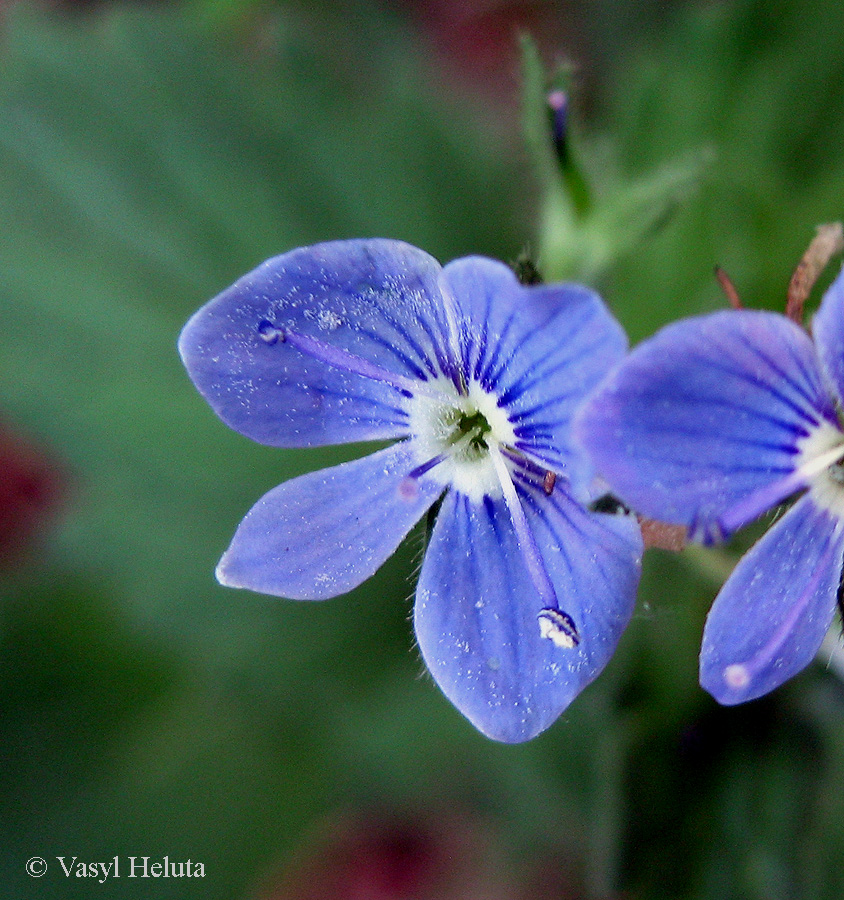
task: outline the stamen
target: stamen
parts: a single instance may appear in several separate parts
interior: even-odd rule
[[[757,519],[760,515],[788,498],[806,485],[806,476],[798,469],[750,494],[717,519],[717,522],[705,524],[703,535],[697,526],[689,529],[693,539],[707,543],[716,543],[722,541],[747,524]]]
[[[567,135],[568,95],[562,90],[553,90],[546,97],[551,119],[551,134],[558,160],[564,161],[567,156],[566,139]]]
[[[413,501],[419,496],[419,488],[418,479],[445,459],[444,455],[440,454],[415,468],[404,477],[398,484],[398,493],[402,500]]]
[[[390,371],[361,357],[308,335],[275,325],[267,320],[262,320],[258,326],[258,333],[264,341],[272,345],[279,341],[288,343],[303,353],[334,368],[387,384],[409,396],[422,394],[438,400],[442,394],[434,388],[426,386],[426,382],[420,379],[403,376]]]
[[[517,542],[521,551],[531,579],[544,606],[538,615],[538,620],[541,636],[551,639],[558,646],[571,648],[579,642],[577,629],[571,617],[560,610],[555,591],[547,571],[501,451],[497,445],[489,445],[489,453],[494,465],[516,535]]]
[[[538,464],[518,448],[502,443],[500,447],[502,452],[515,466],[514,474],[520,478],[524,483],[536,488],[542,488],[548,496],[553,493],[557,480],[557,474]]]
[[[844,443],[834,447],[803,464],[797,471],[807,478],[813,477],[828,468],[844,459]]]
[[[406,477],[414,479],[417,479],[444,460],[446,455],[440,454],[413,469]]]

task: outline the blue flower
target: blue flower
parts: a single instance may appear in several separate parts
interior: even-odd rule
[[[633,516],[592,513],[574,498],[587,495],[592,469],[569,437],[573,409],[625,351],[626,338],[597,295],[580,286],[522,287],[507,266],[484,258],[464,258],[442,268],[430,255],[398,241],[354,239],[298,249],[262,264],[196,313],[180,335],[180,353],[195,385],[226,424],[255,441],[286,448],[390,439],[397,442],[366,457],[287,481],[264,496],[244,518],[216,571],[221,583],[294,599],[318,600],[347,592],[374,574],[428,509],[441,500],[420,573],[414,615],[416,635],[425,663],[448,698],[486,735],[508,743],[529,739],[547,727],[606,664],[632,612],[642,544]]]
[[[763,311],[723,311],[674,323],[637,347],[586,403],[575,426],[598,468],[619,497],[645,516],[689,527],[689,535],[706,543],[723,539],[771,508],[796,495],[796,501],[741,560],[718,595],[706,620],[700,659],[700,683],[722,704],[736,704],[766,694],[803,669],[815,656],[834,615],[844,559],[844,434],[840,415],[844,398],[844,273],[830,287],[813,322],[813,337],[785,316]]]

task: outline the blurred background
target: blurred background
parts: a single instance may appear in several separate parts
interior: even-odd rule
[[[580,278],[599,288],[635,342],[676,317],[724,306],[712,267],[725,267],[747,305],[782,310],[789,276],[820,223],[844,218],[844,7],[839,0],[594,0],[590,2],[201,0],[2,5],[0,53],[0,895],[11,898],[202,898],[208,900],[605,900],[612,898],[836,898],[844,894],[844,690],[834,665],[823,659],[774,695],[740,708],[720,709],[696,684],[702,619],[750,533],[719,551],[648,552],[637,612],[609,668],[548,732],[524,746],[498,746],[474,732],[424,673],[408,621],[422,538],[418,534],[370,581],[349,596],[318,604],[301,604],[220,588],[212,571],[241,517],[262,493],[293,475],[356,455],[361,448],[291,452],[257,446],[222,426],[191,386],[174,351],[178,331],[193,310],[265,258],[313,241],[372,235],[405,239],[443,260],[478,252],[513,262],[527,251],[549,277]],[[55,856],[107,862],[117,855],[203,863],[205,877],[94,880],[63,876]],[[561,174],[546,125],[545,91],[567,78],[569,168]],[[35,855],[47,860],[48,872],[32,879],[24,866]],[[520,32],[535,39],[520,59]]]

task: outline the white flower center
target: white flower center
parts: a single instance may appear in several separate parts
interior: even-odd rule
[[[480,503],[486,494],[495,499],[502,497],[501,483],[491,456],[491,451],[503,445],[513,445],[515,438],[513,427],[506,413],[499,407],[497,395],[486,392],[477,381],[469,382],[466,395],[459,393],[453,383],[444,376],[425,385],[433,390],[415,394],[409,402],[410,429],[419,466],[435,459],[440,460],[426,476],[467,495],[473,502]]]
[[[810,495],[817,506],[829,511],[838,518],[844,518],[844,433],[838,428],[825,421],[799,443],[799,451],[797,469],[808,481]]]

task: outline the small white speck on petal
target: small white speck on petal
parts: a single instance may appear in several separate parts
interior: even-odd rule
[[[728,686],[734,689],[742,689],[746,687],[750,680],[750,673],[746,665],[742,664],[731,664],[724,669],[724,679]]]

